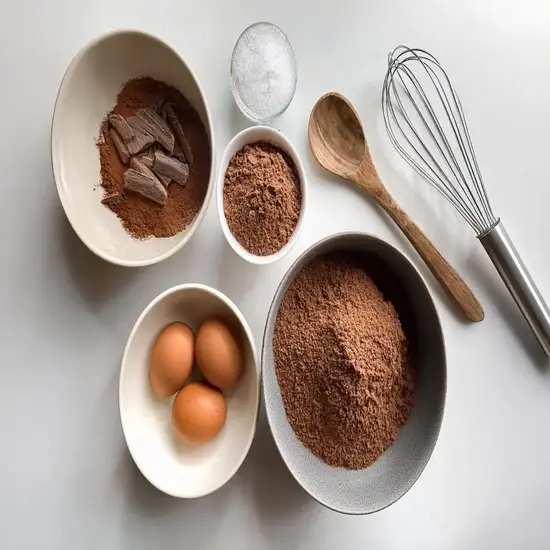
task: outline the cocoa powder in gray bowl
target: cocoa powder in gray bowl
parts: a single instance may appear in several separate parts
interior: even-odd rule
[[[437,440],[442,419],[446,392],[446,362],[442,331],[435,307],[423,279],[407,258],[395,248],[375,237],[360,233],[346,233],[327,238],[310,248],[292,265],[279,286],[269,312],[263,341],[262,360],[263,391],[268,419],[277,446],[292,475],[311,496],[329,508],[348,514],[365,514],[375,512],[393,503],[410,489],[427,464]],[[355,285],[362,277],[360,293],[346,300],[341,285]],[[313,337],[307,325],[316,322],[325,329],[322,337]],[[310,342],[300,351],[299,339]],[[363,312],[356,306],[372,302]],[[364,399],[364,410],[353,407]],[[363,393],[362,397],[350,393],[350,388]],[[315,355],[314,363],[305,359],[306,355]],[[286,366],[276,365],[277,361],[290,361]],[[369,309],[374,312],[370,321],[366,316]],[[310,372],[299,372],[307,363]],[[323,319],[333,308],[331,320]],[[296,404],[289,406],[291,399],[300,404],[301,412]],[[334,265],[327,270],[326,261]],[[393,388],[383,387],[389,381]],[[384,365],[392,367],[384,373]],[[317,363],[318,371],[310,369]]]
[[[406,422],[413,405],[416,379],[415,367],[409,343],[394,305],[387,300],[374,281],[380,277],[377,257],[362,257],[352,253],[331,253],[314,259],[302,269],[285,293],[276,318],[274,334],[274,349],[275,369],[288,420],[300,441],[319,458],[331,466],[360,469],[370,466],[393,444],[402,425]]]

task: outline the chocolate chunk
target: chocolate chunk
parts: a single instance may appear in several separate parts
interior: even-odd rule
[[[136,157],[132,157],[130,164],[130,167],[135,170],[146,176],[156,178],[162,183],[165,188],[170,184],[171,178],[161,174],[157,174],[153,173],[149,167],[144,163],[142,158]]]
[[[122,195],[117,193],[113,193],[115,194],[108,195],[104,197],[101,201],[101,203],[107,206],[116,206],[122,199]]]
[[[189,169],[188,165],[174,158],[169,157],[160,151],[156,150],[152,170],[158,175],[162,175],[167,177],[182,185],[186,182],[189,175]]]
[[[165,148],[170,155],[173,153],[175,140],[174,135],[166,122],[161,118],[153,107],[147,107],[138,111],[136,115],[128,117],[127,122],[133,129],[153,137],[155,141]]]
[[[112,127],[117,131],[119,135],[125,143],[129,142],[134,136],[134,132],[127,122],[122,116],[118,114],[113,113],[109,115],[108,119]]]
[[[113,127],[109,130],[109,134],[116,148],[120,158],[123,164],[127,164],[129,160],[129,152],[127,147],[120,136]]]
[[[155,147],[153,146],[148,149],[138,154],[137,154],[135,158],[139,159],[142,163],[150,169],[151,169],[153,164],[154,158]]]
[[[124,174],[124,190],[130,190],[140,194],[149,199],[159,204],[164,205],[166,204],[167,196],[166,190],[160,181],[153,175],[147,175],[133,168],[128,168]],[[131,160],[135,163],[139,162],[134,159]]]
[[[176,140],[174,147],[173,155],[171,155],[182,162],[186,162],[186,159],[184,154],[178,142]]]
[[[172,181],[170,177],[167,176],[160,173],[155,173],[156,176],[167,189],[168,186],[171,182]]]
[[[173,104],[167,103],[163,106],[163,111],[165,112],[168,122],[172,128],[176,137],[178,143],[185,156],[186,161],[190,166],[193,162],[193,154],[174,109]]]
[[[149,167],[147,167],[145,163],[143,163],[141,159],[136,156],[133,156],[130,162],[130,167],[140,173],[146,176],[151,177],[156,177]]]
[[[145,150],[150,147],[155,142],[154,138],[149,135],[134,129],[134,136],[126,145],[130,154],[133,155],[137,154]]]

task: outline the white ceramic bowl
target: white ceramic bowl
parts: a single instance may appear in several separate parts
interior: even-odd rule
[[[53,172],[62,205],[75,232],[91,251],[108,261],[122,266],[141,266],[156,263],[171,256],[189,240],[203,218],[210,200],[214,179],[214,135],[210,113],[204,94],[194,73],[176,51],[157,38],[139,31],[123,30],[103,35],[83,47],[70,64],[61,83],[54,111],[51,136],[51,149]],[[124,230],[119,218],[101,203],[99,152],[96,145],[99,134],[100,123],[115,104],[118,93],[125,82],[142,75],[166,82],[179,90],[188,100],[200,116],[210,141],[211,151],[211,166],[208,188],[203,205],[194,220],[185,230],[170,238],[153,238],[143,241],[135,240]]]
[[[237,471],[247,454],[254,437],[260,397],[260,373],[252,334],[241,312],[229,299],[217,290],[198,284],[186,284],[171,288],[154,299],[145,309],[133,327],[124,352],[120,376],[119,403],[122,427],[129,451],[142,474],[157,488],[167,494],[181,498],[195,498],[211,493],[225,484]],[[173,437],[171,415],[173,398],[159,399],[152,394],[149,382],[149,354],[156,337],[165,326],[175,321],[185,322],[196,332],[203,321],[213,317],[223,318],[239,334],[243,347],[246,372],[235,388],[225,392],[228,407],[226,424],[218,436],[203,446],[191,447],[179,442]]]
[[[296,150],[289,140],[277,130],[266,126],[255,126],[246,129],[237,134],[228,144],[223,154],[218,168],[216,192],[218,213],[224,235],[228,243],[239,256],[252,264],[267,265],[279,260],[288,254],[295,244],[302,228],[307,202],[307,186],[304,168]],[[230,231],[224,212],[223,197],[223,191],[225,175],[228,165],[232,157],[246,145],[258,141],[267,141],[284,150],[294,161],[300,180],[302,199],[300,216],[294,232],[286,245],[274,254],[266,256],[260,256],[252,254],[241,245]]]

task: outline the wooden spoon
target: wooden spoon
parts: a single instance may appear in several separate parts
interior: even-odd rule
[[[322,167],[334,174],[351,181],[366,191],[388,214],[395,222],[422,258],[432,273],[469,320],[473,322],[483,321],[484,315],[483,308],[465,282],[443,257],[422,231],[397,204],[378,176],[371,157],[359,117],[351,103],[342,95],[330,92],[319,99],[313,109],[310,117],[308,132],[310,147],[315,158]]]

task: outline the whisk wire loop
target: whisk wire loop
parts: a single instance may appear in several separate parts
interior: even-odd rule
[[[390,140],[402,157],[427,180],[451,203],[478,235],[490,230],[497,222],[490,206],[461,103],[447,75],[435,57],[424,50],[399,46],[388,57],[388,68],[384,82],[382,100],[383,116]]]

